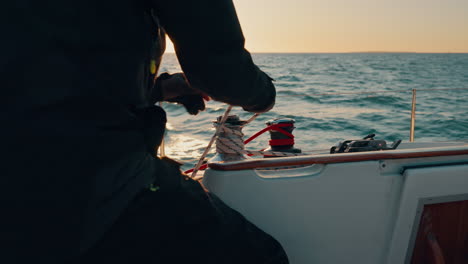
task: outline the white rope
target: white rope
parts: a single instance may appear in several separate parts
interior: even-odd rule
[[[237,130],[224,125],[220,127],[220,132],[218,135],[216,142],[216,152],[223,154],[237,154],[241,153],[244,148],[244,144],[243,139],[244,134],[240,130],[240,125]]]
[[[253,116],[246,121],[245,122],[242,126],[243,127],[244,127],[248,124],[255,120],[260,114],[261,113],[255,113]]]
[[[205,149],[196,166],[195,166],[193,171],[190,177],[193,178],[195,178],[197,173],[199,169],[202,165],[205,158],[211,148],[212,145],[214,141],[219,133],[220,129],[226,121],[231,110],[232,110],[232,106],[230,104],[226,110],[220,121],[219,120],[219,124],[216,128],[216,131],[212,137],[209,143]]]

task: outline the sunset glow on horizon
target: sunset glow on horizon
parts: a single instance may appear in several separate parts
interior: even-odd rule
[[[468,0],[462,0],[312,0],[293,0],[289,1],[279,0],[234,0],[235,5],[246,40],[246,48],[252,52],[290,53],[313,52],[407,52],[464,53],[468,52]],[[174,52],[173,46],[168,42],[167,52]]]

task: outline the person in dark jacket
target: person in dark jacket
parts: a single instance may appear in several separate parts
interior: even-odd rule
[[[200,185],[179,173],[178,165],[169,160],[156,158],[155,151],[161,142],[166,120],[165,112],[154,104],[157,100],[165,100],[182,103],[192,115],[203,109],[203,98],[207,96],[252,112],[265,112],[274,105],[275,91],[270,78],[257,67],[244,47],[244,38],[231,0],[121,0],[107,1],[76,0],[66,1],[51,0],[41,1],[26,0],[3,2],[1,11],[0,74],[2,89],[0,120],[2,125],[0,136],[3,153],[0,179],[0,263],[180,263],[186,261],[197,263],[287,263],[287,258],[279,244],[212,195],[203,191]],[[172,40],[184,74],[156,76],[164,49],[164,29]],[[158,186],[158,192],[147,189],[152,184]]]

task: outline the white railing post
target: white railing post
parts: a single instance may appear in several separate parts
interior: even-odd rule
[[[416,113],[416,89],[412,89],[412,104],[411,117],[410,134],[410,142],[414,142],[415,125]]]

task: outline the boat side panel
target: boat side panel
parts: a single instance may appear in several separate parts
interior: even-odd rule
[[[400,174],[380,176],[380,163],[376,161],[362,162],[324,165],[319,174],[315,173],[309,176],[270,178],[261,177],[253,170],[223,172],[210,170],[205,173],[204,184],[230,206],[239,211],[255,224],[278,239],[285,248],[292,263],[351,263],[382,263],[388,245],[389,233],[387,229],[392,221],[392,208],[401,187]]]

